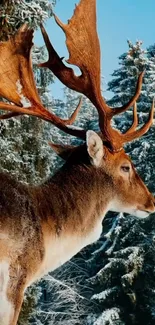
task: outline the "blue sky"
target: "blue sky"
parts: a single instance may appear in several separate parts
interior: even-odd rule
[[[128,50],[127,42],[127,38],[134,42],[137,40],[142,40],[144,49],[145,48],[155,43],[155,0],[97,0],[98,31],[100,40],[102,56],[101,64],[102,68],[102,74],[105,78],[106,83],[111,79],[111,74],[118,66],[118,56]],[[65,46],[65,38],[63,32],[56,24],[53,18],[46,23],[46,28],[53,44],[61,57],[68,58],[67,50]],[[71,18],[75,5],[75,3],[80,2],[76,0],[58,0],[54,10],[54,11],[59,18],[66,24],[67,19]],[[58,81],[55,86],[52,86],[52,92],[55,98],[61,97],[63,85]],[[39,45],[44,44],[39,33],[36,34],[35,42]]]

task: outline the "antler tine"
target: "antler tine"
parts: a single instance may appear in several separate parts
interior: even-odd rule
[[[86,136],[86,132],[85,130],[68,127],[66,126],[73,123],[81,106],[81,101],[78,105],[76,109],[73,114],[72,114],[70,119],[64,120],[63,120],[51,113],[42,106],[38,104],[39,105],[34,106],[30,106],[27,108],[22,107],[1,102],[0,103],[0,109],[8,111],[8,110],[13,112],[11,113],[5,114],[0,116],[0,119],[3,120],[12,117],[25,114],[35,116],[40,118],[46,121],[50,122],[64,132],[82,139],[85,140]]]
[[[10,109],[17,110],[17,112],[8,113],[9,114],[4,114],[0,115],[0,120],[8,119],[10,118],[19,116],[24,114],[32,115],[28,113],[31,113],[30,109],[33,107],[29,108],[29,111],[29,112],[26,110],[22,108],[22,112],[20,107],[14,105],[14,106],[11,105],[6,103],[0,102],[0,108],[6,110]],[[75,110],[72,114],[70,118],[65,120],[63,120],[59,119],[66,125],[70,125],[73,124],[76,119],[77,116],[82,105],[82,97],[80,97],[79,102]],[[18,112],[19,110],[20,112],[19,114]],[[37,115],[35,114],[31,114],[34,115]],[[53,113],[52,116],[53,118]]]
[[[13,103],[15,105],[4,102],[0,102],[0,109],[10,111],[10,113],[0,116],[0,120],[5,119],[15,116],[26,114],[35,116],[43,119],[52,123],[63,131],[69,134],[85,139],[86,131],[77,129],[72,129],[66,126],[73,123],[78,113],[82,103],[82,99],[81,98],[76,109],[69,119],[63,120],[47,110],[42,104],[36,88],[31,64],[30,53],[33,44],[32,42],[33,32],[25,23],[14,36],[7,41],[0,43],[0,55],[2,59],[0,61],[0,96],[5,98]]]
[[[129,133],[125,133],[123,136],[124,140],[123,141],[124,143],[129,142],[140,137],[145,134],[149,130],[153,123],[154,111],[154,100],[153,100],[151,109],[148,120],[147,121],[140,129],[134,131]]]
[[[75,110],[72,114],[70,118],[66,120],[62,120],[66,123],[65,124],[69,125],[73,124],[76,119],[77,116],[82,105],[82,103],[83,97],[81,96],[79,100],[79,102]]]
[[[112,109],[112,117],[119,114],[124,112],[129,108],[133,106],[134,104],[138,99],[141,93],[143,79],[145,72],[146,71],[144,71],[140,73],[138,78],[136,88],[135,93],[131,99],[130,99],[128,103],[127,103],[121,107],[116,107]]]
[[[136,128],[138,124],[137,108],[137,103],[135,101],[133,111],[133,121],[132,126],[129,128],[130,129],[126,131],[125,134],[128,134],[134,131]]]
[[[12,112],[13,113],[4,114],[0,115],[0,120],[8,119],[14,117],[16,117],[22,114],[18,113]]]

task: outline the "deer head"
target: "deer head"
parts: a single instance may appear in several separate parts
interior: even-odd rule
[[[0,109],[10,112],[0,116],[1,120],[24,114],[32,115],[49,122],[68,134],[81,138],[86,142],[79,147],[69,147],[51,144],[53,148],[66,162],[63,168],[52,178],[41,186],[29,188],[19,184],[2,174],[0,178],[0,195],[1,201],[0,220],[2,220],[0,241],[3,237],[3,252],[7,251],[8,255],[0,253],[0,279],[4,292],[3,302],[9,302],[10,317],[3,313],[3,306],[0,306],[0,317],[1,323],[15,325],[17,321],[25,288],[48,271],[53,269],[70,258],[83,247],[97,239],[101,233],[103,217],[108,210],[131,213],[137,216],[145,216],[155,211],[155,202],[154,198],[138,175],[130,159],[123,149],[124,144],[141,136],[147,132],[153,121],[154,103],[151,109],[148,120],[145,125],[138,129],[136,102],[140,94],[144,72],[140,74],[138,78],[135,93],[131,100],[122,107],[111,108],[106,103],[101,93],[100,80],[100,47],[96,27],[96,0],[81,0],[68,24],[63,24],[55,15],[55,20],[65,33],[67,46],[69,53],[69,64],[77,65],[81,71],[81,76],[76,76],[73,70],[65,65],[53,47],[43,26],[41,29],[49,55],[48,61],[39,66],[49,68],[63,84],[72,89],[83,94],[91,101],[98,111],[100,130],[99,134],[89,130],[76,129],[70,126],[74,121],[81,106],[81,99],[73,115],[67,120],[63,120],[46,109],[41,102],[36,88],[32,70],[30,54],[32,43],[33,31],[26,25],[22,26],[17,33],[6,42],[0,43],[0,96],[5,98],[12,103],[0,102]],[[111,121],[114,116],[124,112],[134,105],[132,127],[123,134],[111,126]],[[13,191],[18,192],[18,200],[12,203]],[[11,237],[16,245],[8,246],[7,236]],[[20,271],[15,281],[16,264],[18,264]],[[25,222],[29,233],[24,238]],[[7,284],[3,279],[7,272]],[[9,234],[4,238],[4,230]],[[13,294],[17,291],[17,297]],[[11,217],[8,216],[11,210]]]
[[[124,212],[140,217],[140,218],[148,216],[148,214],[154,212],[155,201],[153,196],[149,191],[136,171],[134,166],[130,158],[123,149],[119,151],[114,153],[107,148],[103,143],[103,141],[100,136],[93,131],[87,131],[86,136],[86,144],[87,152],[90,162],[94,168],[94,174],[96,169],[101,172],[96,174],[99,178],[97,181],[103,189],[102,193],[103,197],[104,195],[105,174],[108,178],[108,183],[107,187],[110,188],[111,196],[110,203],[108,207],[109,210],[117,212]],[[78,148],[66,146],[58,145],[51,143],[52,148],[59,156],[67,161],[67,164],[77,162],[80,156],[81,155],[85,156],[82,152],[82,146]],[[133,109],[136,110],[136,104]],[[103,180],[103,183],[100,181]],[[80,153],[79,148],[81,151]]]

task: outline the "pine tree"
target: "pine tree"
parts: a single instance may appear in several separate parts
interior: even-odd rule
[[[146,70],[143,83],[141,95],[138,101],[140,107],[145,111],[150,107],[150,95],[148,92],[148,86],[150,81],[149,78],[150,73],[148,73],[149,64],[149,60],[147,56],[147,51],[142,49],[142,42],[138,41],[134,44],[128,40],[129,51],[125,53],[120,56],[119,61],[120,68],[114,71],[112,75],[113,79],[108,83],[108,90],[114,92],[114,96],[107,102],[113,107],[116,106],[123,105],[134,95],[137,79],[139,75],[142,71]]]
[[[113,92],[114,94],[108,102],[109,105],[113,107],[121,106],[128,102],[130,98],[134,95],[137,81],[140,72],[145,71],[142,88],[141,94],[137,102],[138,104],[138,110],[139,122],[142,123],[146,121],[147,115],[151,107],[152,103],[152,99],[154,95],[154,90],[152,86],[155,81],[155,74],[154,65],[151,61],[147,54],[146,50],[142,49],[142,41],[138,41],[134,44],[128,40],[129,51],[123,54],[119,58],[119,62],[120,68],[114,71],[112,75],[113,79],[108,83],[108,90]],[[115,121],[117,127],[124,131],[131,125],[132,121],[132,108],[125,113],[117,117]]]
[[[94,252],[94,265],[98,265],[98,271],[93,270],[94,274],[89,281],[93,284],[94,290],[91,300],[96,303],[96,307],[93,313],[88,316],[87,324],[99,325],[104,324],[109,325],[113,324],[126,325],[153,325],[155,320],[154,307],[155,296],[154,295],[154,280],[155,274],[153,264],[154,266],[154,252],[155,248],[154,243],[154,235],[155,225],[153,217],[143,220],[139,220],[133,217],[128,218],[122,215],[118,215],[113,222],[111,221],[112,227],[103,239],[101,248]]]
[[[35,319],[38,318],[38,314],[40,310],[39,305],[40,300],[42,295],[42,288],[40,284],[33,284],[26,292],[23,303],[21,312],[19,317],[18,324],[19,325],[29,325],[34,324]],[[45,323],[41,323],[40,321],[40,325],[42,325]]]
[[[155,57],[155,44],[151,45],[147,48],[147,54],[148,58]]]
[[[32,28],[36,28],[39,26],[40,22],[44,22],[46,19],[52,15],[52,8],[56,1],[55,0],[49,1],[51,0],[31,0],[2,0],[0,3],[0,11],[1,15],[0,22],[0,40],[5,40],[17,30],[22,24],[26,22],[30,24]]]
[[[154,79],[155,71],[155,44],[150,46],[149,46],[147,50],[147,56],[149,60],[150,76],[151,80],[150,85],[150,94],[152,98],[154,97],[155,89],[155,77]]]

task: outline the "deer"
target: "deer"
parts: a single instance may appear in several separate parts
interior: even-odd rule
[[[52,147],[58,155],[64,159],[64,165],[51,177],[41,184],[35,185],[26,184],[18,181],[8,173],[0,172],[0,325],[16,325],[19,317],[25,290],[33,283],[49,272],[59,267],[86,246],[96,241],[102,233],[102,221],[108,211],[123,212],[141,218],[155,212],[155,199],[138,174],[130,158],[125,152],[124,148],[125,144],[144,135],[149,129],[153,123],[154,103],[152,105],[147,122],[137,129],[138,123],[136,103],[140,95],[144,72],[138,76],[135,92],[128,103],[121,107],[110,108],[102,96],[101,87],[100,46],[97,31],[96,0],[81,0],[76,7],[73,16],[65,25],[54,15],[56,22],[62,29],[66,36],[66,42],[69,54],[68,64],[77,65],[81,72],[81,76],[76,76],[73,69],[64,63],[52,45],[43,25],[41,25],[41,30],[47,49],[49,57],[47,62],[40,64],[40,67],[49,68],[64,85],[86,96],[97,110],[98,114],[100,131],[97,133],[92,130],[80,129],[72,126],[81,107],[81,99],[69,120],[64,120],[52,113],[52,111],[43,106],[36,87],[32,68],[31,51],[32,47],[33,31],[26,23],[12,36],[6,41],[0,43],[0,96],[8,101],[0,101],[0,108],[3,112],[0,118],[2,120],[21,115],[33,115],[50,123],[66,133],[79,138],[84,141],[78,146],[69,146],[50,143]],[[113,117],[126,111],[133,106],[133,121],[131,127],[124,134],[112,127],[111,122]]]

